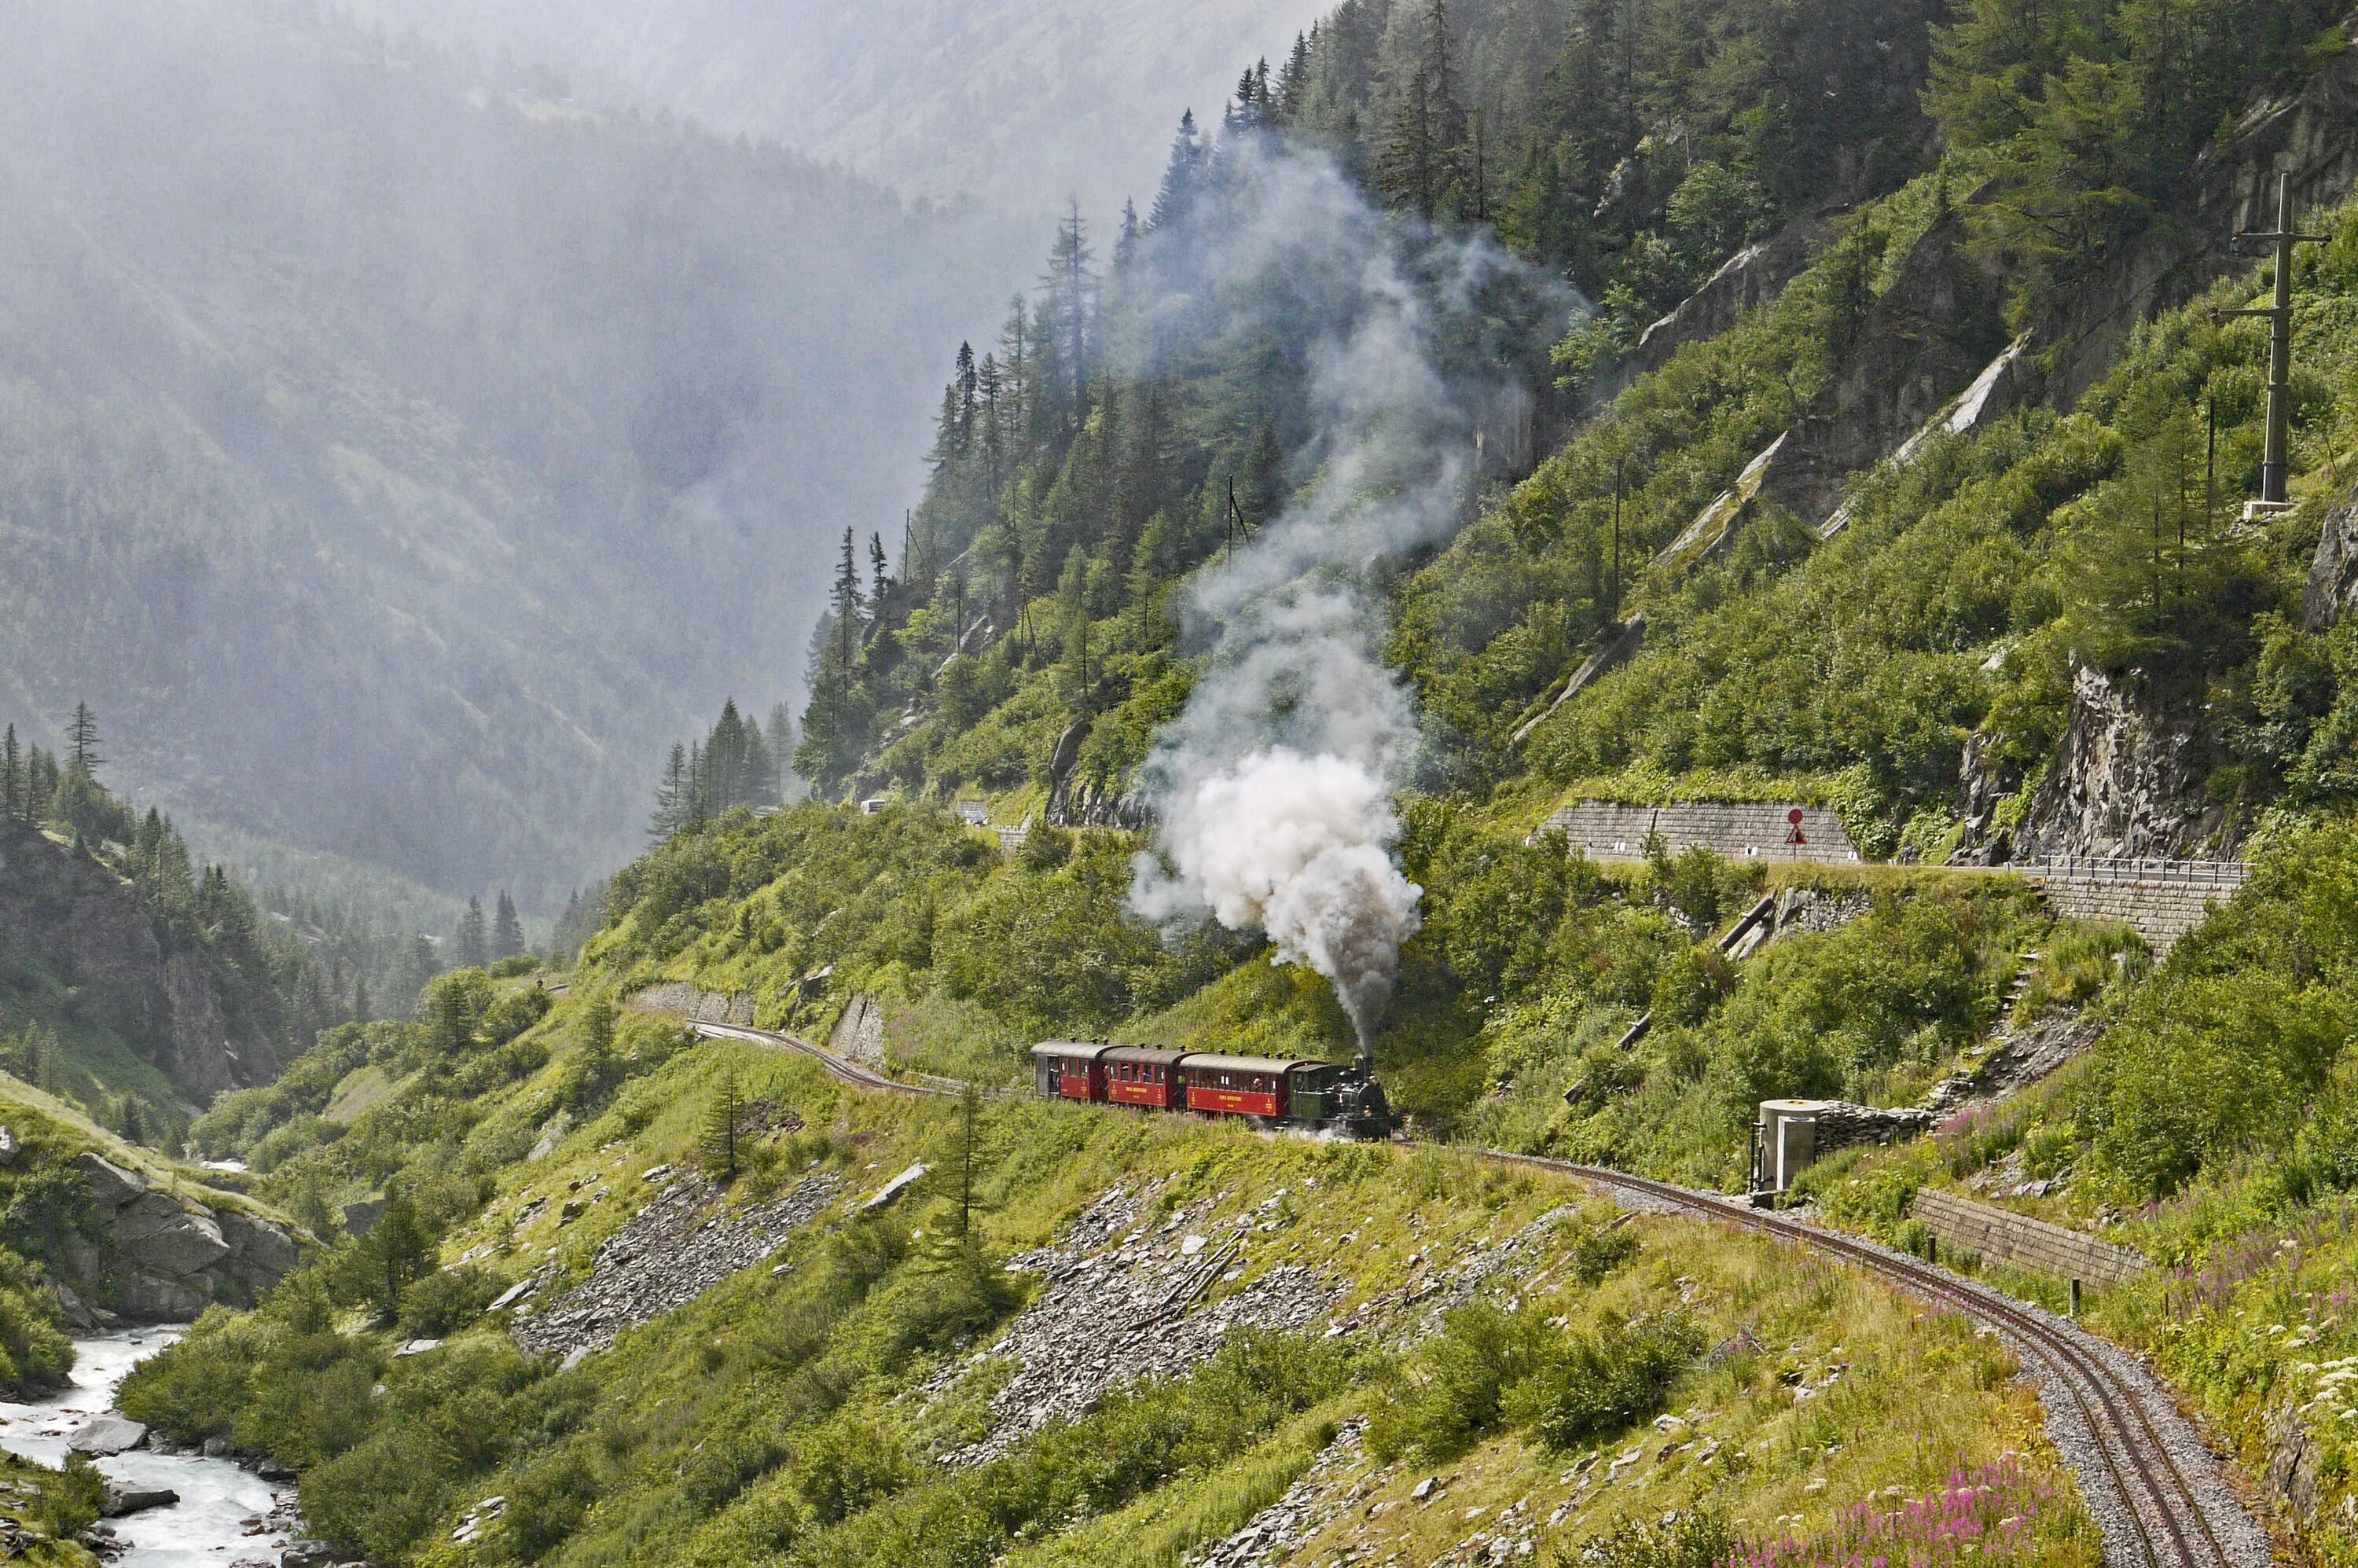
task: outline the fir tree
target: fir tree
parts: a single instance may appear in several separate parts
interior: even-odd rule
[[[526,950],[526,942],[516,908],[508,891],[503,887],[497,893],[494,916],[491,938],[492,957],[496,961],[522,956]]]

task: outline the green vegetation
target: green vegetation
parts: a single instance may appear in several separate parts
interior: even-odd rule
[[[446,1269],[408,1286],[390,1316],[354,1287],[354,1242],[319,1259],[254,1314],[214,1313],[125,1385],[124,1410],[181,1436],[219,1435],[298,1465],[308,1521],[344,1547],[390,1563],[453,1561],[448,1532],[485,1496],[510,1499],[476,1550],[512,1562],[992,1563],[1163,1562],[1238,1526],[1347,1425],[1373,1417],[1367,1442],[1444,1451],[1466,1497],[1552,1487],[1571,1451],[1608,1445],[1663,1409],[1722,1437],[1742,1428],[1773,1440],[1755,1453],[1663,1458],[1658,1480],[1579,1501],[1576,1529],[1601,1536],[1711,1489],[1763,1519],[1823,1471],[1849,1496],[1897,1482],[1915,1487],[2038,1440],[2002,1351],[1842,1271],[1682,1221],[1614,1219],[1563,1184],[1436,1152],[1260,1140],[1226,1129],[1010,1100],[967,1107],[849,1091],[801,1058],[716,1041],[669,1054],[537,1161],[502,1164],[439,1242]],[[1397,1359],[1361,1338],[1240,1333],[1209,1361],[1134,1385],[969,1468],[935,1462],[987,1433],[1004,1366],[974,1357],[1034,1294],[1005,1260],[1048,1241],[1115,1183],[1204,1228],[1249,1215],[1261,1228],[1212,1298],[1249,1297],[1270,1271],[1310,1263],[1342,1292],[1336,1313],[1390,1299],[1470,1249],[1527,1237],[1508,1271],[1452,1315],[1443,1336]],[[752,1202],[811,1175],[837,1179],[845,1195],[779,1254],[569,1370],[515,1351],[480,1285],[554,1260],[552,1292],[573,1281],[653,1186],[637,1173],[693,1160],[708,1143],[714,1104],[729,1093],[795,1111],[799,1130],[744,1133],[732,1203]],[[549,1050],[532,1076],[475,1092],[476,1129],[444,1164],[477,1159],[492,1130],[550,1105],[590,1046],[598,1001],[568,998],[519,1037]],[[916,1157],[942,1173],[881,1216],[858,1209],[868,1185]],[[1492,1414],[1460,1423],[1444,1390],[1481,1379],[1506,1345]],[[533,1200],[595,1182],[612,1192],[573,1219]],[[1940,1422],[1901,1443],[1893,1414],[1939,1390]],[[422,1109],[424,1064],[378,1109]],[[326,1148],[276,1167],[265,1189],[293,1184]],[[1827,1398],[1797,1408],[1790,1380],[1824,1378]],[[441,1348],[396,1357],[396,1344],[438,1333]],[[1433,1528],[1440,1515],[1412,1509],[1385,1527]],[[1416,1472],[1395,1466],[1377,1485],[1402,1496]],[[504,1050],[480,1034],[460,1055]],[[1916,1355],[1875,1348],[1905,1336]]]

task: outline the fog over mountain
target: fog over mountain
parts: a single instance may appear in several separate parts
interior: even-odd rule
[[[342,0],[356,16],[557,63],[583,75],[576,89],[587,95],[602,80],[728,132],[767,135],[922,196],[975,195],[1022,211],[1047,211],[1074,194],[1102,217],[1130,195],[1145,206],[1181,110],[1216,120],[1243,66],[1260,53],[1281,64],[1294,35],[1328,8],[1325,0],[875,0],[850,5],[826,0]]]
[[[730,693],[762,707],[790,693],[841,529],[898,533],[949,355],[1035,270],[1045,233],[933,210],[780,149],[565,102],[528,70],[484,80],[421,44],[384,39],[279,0],[24,0],[0,56],[0,717],[47,741],[77,698],[93,703],[108,733],[108,779],[176,809],[293,844],[384,864],[460,893],[508,882],[531,904],[637,847],[661,745]]]

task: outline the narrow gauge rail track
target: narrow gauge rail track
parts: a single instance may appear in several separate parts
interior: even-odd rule
[[[2186,1475],[2161,1427],[2172,1426],[2180,1450],[2203,1451],[2200,1439],[2172,1409],[2157,1420],[2150,1407],[2167,1400],[2158,1388],[2139,1388],[2105,1360],[2108,1349],[2083,1333],[2005,1294],[1880,1246],[1725,1199],[1617,1171],[1500,1151],[1480,1151],[1482,1159],[1567,1175],[1669,1207],[1806,1246],[1866,1269],[1987,1325],[2049,1371],[2049,1383],[2067,1399],[2095,1462],[2076,1466],[2105,1531],[2107,1561],[2115,1568],[2266,1568],[2273,1557],[2265,1530],[2214,1474],[2207,1484]],[[793,1035],[705,1021],[689,1021],[691,1031],[707,1037],[729,1038],[807,1055],[837,1080],[868,1090],[950,1098],[961,1091],[936,1078],[914,1083],[893,1079]]]
[[[1804,1245],[1877,1272],[1919,1295],[1953,1307],[1988,1325],[2050,1371],[2051,1383],[2068,1397],[2101,1467],[2097,1474],[2082,1473],[2083,1488],[2094,1493],[2094,1482],[2109,1483],[2115,1507],[2097,1510],[2106,1529],[2108,1561],[2130,1568],[2259,1568],[2272,1560],[2265,1531],[2215,1476],[2208,1487],[2186,1475],[2149,1407],[2163,1399],[2158,1390],[2138,1388],[2106,1361],[2105,1348],[2080,1331],[2004,1294],[1879,1246],[1730,1201],[1627,1173],[1528,1155],[1484,1152],[1488,1160],[1568,1174],[1669,1206]],[[2160,1425],[2177,1424],[2180,1449],[2201,1444],[2175,1411],[2167,1411]]]
[[[728,1038],[771,1048],[791,1051],[813,1058],[831,1077],[851,1086],[874,1090],[955,1098],[961,1091],[941,1080],[913,1083],[893,1079],[794,1035],[700,1020],[688,1020],[686,1025],[694,1033],[708,1038]]]

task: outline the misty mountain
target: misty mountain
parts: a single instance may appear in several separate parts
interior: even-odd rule
[[[877,0],[853,6],[816,0],[343,0],[353,14],[435,37],[551,60],[582,75],[582,92],[600,80],[726,132],[765,135],[923,196],[978,195],[1021,211],[1044,211],[1077,193],[1085,208],[1104,218],[1128,195],[1147,205],[1173,126],[1185,107],[1215,119],[1244,65],[1261,53],[1280,64],[1294,36],[1327,8],[1322,0]]]
[[[101,713],[115,784],[224,826],[395,868],[449,892],[511,884],[530,904],[634,846],[657,745],[730,689],[767,706],[798,670],[830,547],[845,525],[891,530],[917,487],[926,414],[948,348],[1030,269],[1007,230],[923,206],[781,150],[554,100],[529,77],[481,81],[420,43],[395,44],[271,0],[42,0],[16,10],[0,65],[0,714],[45,737],[79,697]]]

